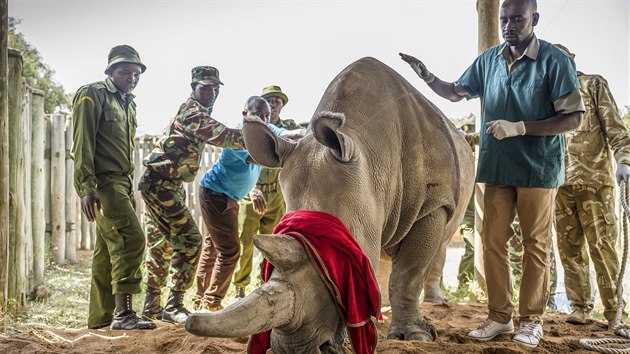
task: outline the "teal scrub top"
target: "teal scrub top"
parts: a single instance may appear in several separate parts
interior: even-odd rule
[[[562,135],[548,136],[520,136],[498,140],[492,135],[485,132],[486,122],[502,119],[514,122],[544,120],[556,115],[553,102],[579,88],[575,64],[572,58],[564,52],[546,41],[539,40],[539,52],[536,59],[524,56],[510,74],[508,70],[508,64],[501,54],[505,44],[498,45],[483,52],[463,74],[458,81],[460,86],[466,90],[471,97],[480,97],[482,101],[482,125],[485,129],[480,129],[480,149],[476,182],[533,188],[558,188],[564,182],[564,143]]]

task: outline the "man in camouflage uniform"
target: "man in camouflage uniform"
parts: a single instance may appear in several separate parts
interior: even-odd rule
[[[113,329],[152,329],[156,327],[155,323],[141,320],[132,309],[130,295],[141,292],[141,265],[145,245],[143,232],[135,213],[132,184],[134,140],[136,125],[136,106],[132,92],[146,68],[135,49],[127,45],[120,45],[111,49],[105,71],[107,79],[86,85],[77,90],[73,100],[74,140],[72,155],[74,162],[74,186],[81,200],[81,208],[89,222],[96,221],[96,240],[94,245],[88,323],[90,330],[109,326]]]
[[[212,108],[219,93],[221,83],[217,68],[207,66],[200,66],[192,69],[192,93],[189,99],[181,105],[176,115],[169,124],[156,147],[144,161],[146,168],[139,185],[146,207],[147,232],[146,273],[145,282],[147,286],[143,314],[146,318],[160,318],[165,321],[177,323],[184,323],[190,312],[182,305],[184,293],[193,283],[202,241],[202,237],[192,216],[185,203],[185,192],[182,186],[182,182],[192,182],[199,168],[200,154],[206,144],[232,148],[245,148],[240,130],[229,128],[211,117]],[[160,297],[161,291],[170,275],[170,292],[165,308],[161,307]]]
[[[241,253],[237,270],[234,275],[233,282],[236,288],[236,296],[240,298],[245,297],[245,288],[250,282],[250,274],[252,270],[253,256],[253,237],[256,233],[265,234],[270,234],[286,211],[285,204],[278,180],[280,169],[273,169],[263,167],[256,185],[245,199],[240,202],[240,211],[242,222],[240,237]],[[279,86],[268,86],[263,89],[261,96],[266,99],[271,108],[270,124],[289,130],[299,129],[302,127],[290,119],[281,119],[280,114],[283,108],[288,102],[288,97],[284,94]]]
[[[556,226],[560,256],[565,272],[565,286],[573,311],[567,318],[567,322],[575,324],[584,324],[592,308],[589,263],[589,258],[586,248],[587,243],[594,266],[601,299],[604,307],[604,316],[608,321],[609,327],[614,324],[617,303],[615,294],[619,271],[619,262],[615,247],[617,239],[617,232],[614,202],[614,178],[618,183],[623,179],[627,184],[630,173],[630,136],[619,115],[616,103],[608,87],[607,81],[599,75],[587,75],[578,71],[580,90],[586,109],[583,121],[578,130],[566,133],[567,151],[565,155],[566,167],[566,181],[558,191],[556,202]],[[617,162],[617,169],[614,177],[611,159],[614,155]],[[573,56],[568,49],[560,45],[556,45],[568,53]]]

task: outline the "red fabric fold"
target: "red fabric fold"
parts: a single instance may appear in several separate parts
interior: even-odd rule
[[[318,211],[298,210],[287,213],[273,231],[274,234],[284,234],[296,238],[306,250],[312,263],[318,269],[323,280],[337,303],[337,309],[345,321],[354,352],[358,354],[367,354],[375,352],[377,337],[372,317],[380,318],[380,294],[370,262],[343,222],[333,215]],[[270,331],[251,335],[248,346],[248,354],[265,354],[270,345]],[[274,266],[265,259],[261,265],[261,273],[265,282],[270,278]]]

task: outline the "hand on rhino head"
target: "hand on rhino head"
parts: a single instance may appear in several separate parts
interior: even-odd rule
[[[271,277],[261,288],[257,289],[245,298],[218,312],[198,314],[191,314],[186,321],[186,330],[197,335],[215,337],[240,337],[271,330],[271,345],[274,353],[343,353],[344,324],[337,312],[335,303],[317,271],[311,263],[306,252],[299,242],[290,236],[280,235],[255,235],[254,244],[275,267]]]

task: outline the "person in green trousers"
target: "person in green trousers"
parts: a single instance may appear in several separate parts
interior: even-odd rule
[[[110,50],[105,80],[83,86],[76,93],[73,99],[74,143],[72,149],[72,156],[74,160],[74,186],[81,200],[81,209],[91,223],[95,221],[97,232],[93,255],[88,327],[92,329],[107,327],[118,330],[149,329],[156,328],[156,323],[140,319],[132,309],[132,294],[141,293],[141,268],[145,247],[145,237],[136,215],[132,188],[134,139],[136,127],[136,106],[132,92],[146,68],[135,49],[127,45],[119,45]]]

